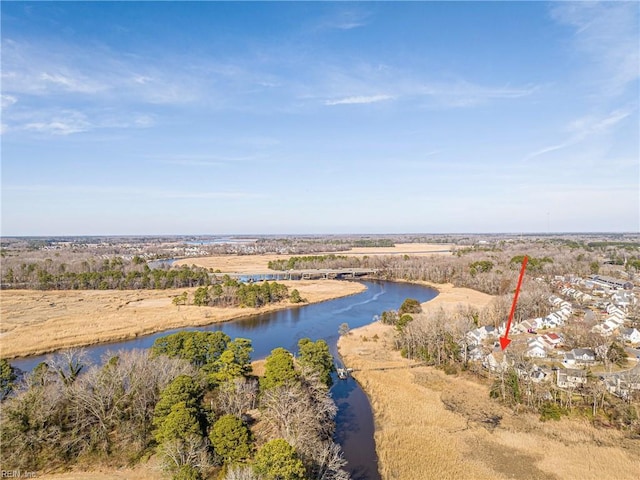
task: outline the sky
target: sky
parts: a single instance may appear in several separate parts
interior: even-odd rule
[[[2,133],[1,138],[1,234],[5,236],[98,235],[542,232],[636,232],[640,231],[639,2],[233,2],[1,2],[1,6]]]

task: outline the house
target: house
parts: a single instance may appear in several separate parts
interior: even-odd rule
[[[639,329],[633,328],[627,328],[621,330],[621,333],[623,341],[628,342],[632,344],[640,343],[640,331],[637,330]]]
[[[499,354],[489,353],[484,359],[482,363],[483,367],[489,369],[487,370],[499,372],[506,370],[509,364],[508,363],[505,356]],[[499,359],[500,355],[503,358]]]
[[[470,331],[469,331],[466,336],[469,343],[469,344],[474,345],[479,345],[485,337],[484,337],[480,331],[480,329],[475,329]]]
[[[548,376],[549,372],[535,365],[534,364],[533,370],[530,374],[530,377],[533,382],[538,383],[539,383],[546,380]]]
[[[557,369],[557,385],[562,388],[574,388],[586,384],[587,380],[587,376],[585,370],[573,369]]]
[[[625,291],[617,291],[611,297],[613,302],[618,306],[622,308],[626,308],[631,305],[635,304],[637,300],[633,292]]]
[[[634,286],[632,282],[624,280],[620,280],[612,277],[597,275],[591,275],[590,277],[593,282],[606,286],[610,288],[618,288],[626,290],[632,290]]]
[[[585,365],[594,363],[596,356],[594,351],[590,349],[577,348],[565,353],[563,363],[570,365]]]
[[[606,308],[607,313],[611,315],[621,316],[623,319],[625,316],[624,311],[619,307],[613,304],[609,303]]]
[[[604,323],[604,325],[608,326],[611,330],[612,331],[616,330],[620,325],[612,319],[607,319]]]
[[[632,393],[640,391],[640,377],[625,374],[611,376],[604,379],[604,383],[607,390],[611,393],[625,400],[629,398]]]
[[[544,348],[538,344],[535,344],[527,350],[525,354],[527,357],[534,358],[546,358],[547,354]]]
[[[546,343],[549,347],[554,348],[558,346],[563,343],[563,338],[559,335],[555,333],[549,333],[542,336],[541,340]]]
[[[607,323],[603,323],[601,324],[596,325],[590,330],[594,333],[600,334],[601,335],[605,337],[608,337],[612,335],[614,330],[611,326],[606,324]]]
[[[527,320],[525,320],[514,326],[514,331],[516,331],[522,333],[526,333],[530,330],[534,330],[534,328],[532,325],[531,321]]]

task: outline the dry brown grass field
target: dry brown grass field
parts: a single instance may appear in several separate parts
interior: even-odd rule
[[[125,468],[114,470],[92,471],[77,471],[55,474],[37,474],[35,478],[43,480],[136,480],[150,480],[165,479],[170,477],[157,466],[153,468],[147,463],[140,466],[134,469],[130,468]]]
[[[0,355],[5,358],[45,353],[64,348],[121,340],[174,328],[205,325],[234,319],[253,314],[293,307],[291,303],[285,302],[256,309],[185,306],[176,306],[171,303],[173,297],[191,289],[170,290],[82,291],[56,291],[6,290],[0,291]],[[328,280],[312,280],[306,281],[280,282],[300,291],[302,297],[313,303],[358,293],[366,289],[362,284],[355,282]]]
[[[514,415],[512,411],[491,400],[487,386],[461,376],[447,376],[441,371],[425,366],[415,367],[392,349],[393,327],[376,323],[353,331],[340,339],[339,350],[347,366],[355,369],[354,375],[371,400],[376,424],[375,442],[379,457],[379,467],[383,480],[446,479],[569,479],[592,480],[637,478],[640,461],[640,442],[627,439],[618,431],[599,430],[580,420],[569,420],[541,423],[536,415],[526,414]],[[484,422],[487,417],[502,417],[497,427]],[[439,302],[446,302],[446,294]]]
[[[275,273],[268,268],[268,261],[287,259],[295,255],[286,255],[266,254],[264,255],[222,255],[188,258],[176,261],[173,265],[194,265],[230,273],[251,273],[258,274]],[[340,255],[361,256],[406,254],[414,256],[421,256],[437,254],[449,254],[452,246],[447,244],[409,243],[405,244],[398,244],[393,247],[368,247],[356,248],[341,252],[318,253],[313,255],[333,254]]]

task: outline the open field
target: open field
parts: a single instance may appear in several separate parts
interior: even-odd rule
[[[468,288],[456,287],[449,283],[445,284],[439,284],[423,281],[413,282],[431,287],[439,292],[438,296],[432,300],[422,304],[423,311],[428,312],[432,310],[441,308],[447,311],[455,310],[460,306],[471,306],[481,310],[489,305],[494,296]]]
[[[339,340],[339,349],[346,365],[355,369],[353,374],[371,399],[376,425],[375,441],[380,462],[379,467],[383,480],[404,480],[422,478],[455,479],[571,479],[598,480],[603,478],[628,479],[636,478],[640,461],[640,442],[626,439],[619,431],[597,430],[585,421],[564,419],[559,422],[540,423],[536,415],[526,414],[514,415],[512,411],[489,399],[488,387],[463,377],[448,376],[434,368],[422,366],[410,368],[414,363],[404,359],[391,348],[394,331],[393,327],[375,323],[355,330]],[[448,292],[438,286],[442,293],[434,301],[423,304],[423,308],[456,305],[455,296],[463,298],[471,294],[453,289]]]
[[[263,307],[259,309],[185,306],[176,306],[171,303],[173,297],[191,289],[175,289],[177,290],[68,291],[4,290],[0,292],[0,355],[5,358],[45,353],[62,348],[122,340],[174,328],[208,325],[258,313],[294,307],[287,302]],[[310,303],[314,303],[358,293],[366,289],[362,284],[355,282],[331,280],[310,280],[306,281],[282,281],[291,289],[296,288]]]
[[[259,274],[276,273],[267,266],[269,261],[287,259],[295,255],[264,254],[266,255],[221,255],[205,257],[196,257],[177,260],[173,265],[195,265],[228,273],[250,273]],[[358,256],[389,255],[405,254],[415,256],[421,256],[439,254],[449,254],[452,245],[443,244],[407,243],[405,244],[398,244],[393,247],[367,247],[357,248],[342,252],[317,253],[313,255],[324,255],[328,254]]]

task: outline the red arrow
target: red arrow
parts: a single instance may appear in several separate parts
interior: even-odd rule
[[[523,278],[528,260],[528,256],[524,256],[520,273],[511,309],[505,331],[505,335],[499,339],[501,348],[504,351],[507,347],[511,341],[508,337],[509,332],[516,306]]]

